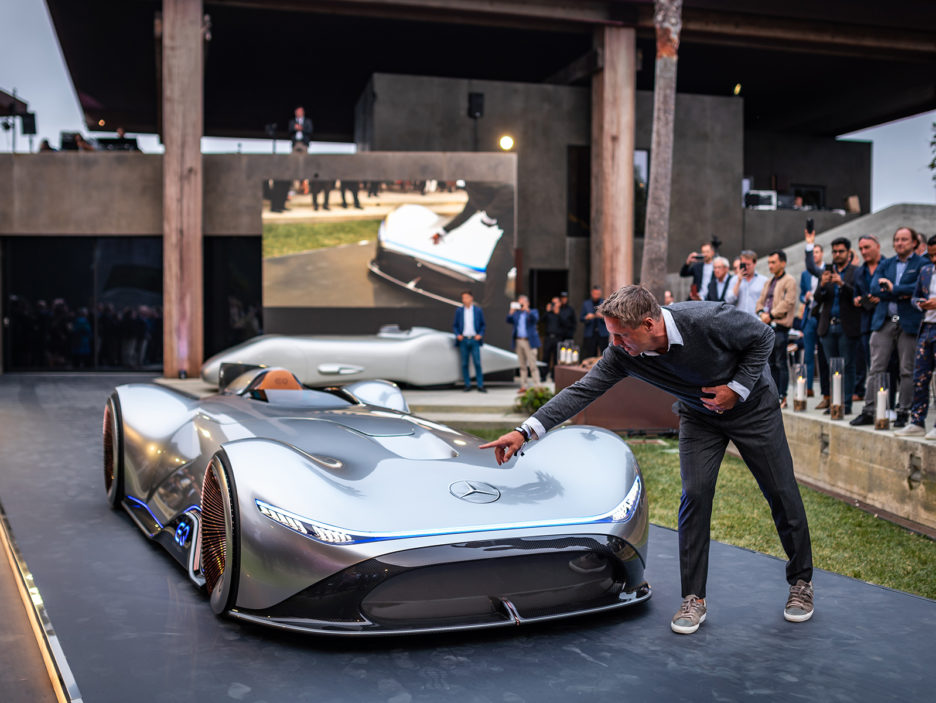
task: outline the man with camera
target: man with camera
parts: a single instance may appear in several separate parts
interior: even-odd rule
[[[731,290],[725,295],[725,302],[734,305],[740,310],[748,313],[757,317],[757,303],[768,278],[756,272],[755,267],[758,255],[752,250],[743,250],[740,254],[739,260],[740,274]]]
[[[870,291],[875,292],[880,301],[875,307],[871,323],[869,381],[877,374],[886,372],[892,352],[896,349],[898,357],[900,378],[895,428],[902,428],[908,423],[913,391],[913,374],[916,339],[923,316],[923,312],[910,303],[921,269],[929,262],[914,252],[921,238],[913,228],[899,227],[893,237],[895,256],[883,261],[876,269],[870,283]],[[851,424],[857,426],[874,424],[875,389],[870,381],[866,388],[865,404],[861,414],[852,420]]]
[[[687,258],[679,273],[680,277],[692,277],[693,281],[689,296],[689,300],[702,300],[707,290],[714,271],[713,270],[714,249],[712,243],[704,243],[700,248],[701,253],[693,251]]]
[[[787,260],[785,252],[777,249],[768,255],[768,266],[773,278],[763,289],[759,298],[756,311],[762,322],[773,328],[775,334],[773,350],[768,361],[771,373],[779,395],[781,408],[785,408],[789,378],[786,353],[790,329],[794,318],[796,303],[796,283],[793,277],[785,271]]]
[[[565,338],[561,338],[561,321],[560,316],[561,304],[559,296],[554,296],[547,304],[543,317],[545,334],[543,347],[544,353],[544,361],[547,365],[546,378],[554,378],[554,368],[558,360],[558,345]]]
[[[856,354],[860,336],[861,318],[861,308],[855,304],[857,268],[850,263],[851,243],[847,238],[839,237],[832,241],[832,263],[820,268],[816,263],[813,253],[815,232],[807,231],[805,260],[807,270],[819,279],[819,284],[813,298],[819,307],[817,330],[827,361],[837,356],[844,359],[843,386],[843,401],[845,414],[852,413],[852,396],[854,389],[856,373]]]
[[[596,310],[604,300],[601,288],[596,285],[591,288],[590,298],[583,302],[580,318],[584,323],[582,353],[582,359],[601,355],[608,344],[608,331],[602,317]]]
[[[534,386],[539,385],[540,378],[537,360],[538,350],[540,343],[537,327],[539,319],[538,311],[530,308],[529,298],[525,295],[519,295],[517,301],[510,304],[510,311],[505,321],[513,326],[512,346],[518,358],[519,366],[519,374],[521,390],[526,390],[528,374]]]

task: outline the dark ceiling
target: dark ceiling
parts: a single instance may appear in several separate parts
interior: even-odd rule
[[[355,104],[371,74],[378,72],[541,83],[592,48],[591,27],[581,23],[538,25],[528,21],[471,24],[433,19],[407,19],[405,14],[342,14],[333,10],[357,4],[332,2],[328,11],[309,12],[307,6],[328,4],[292,2],[299,10],[277,10],[247,2],[204,2],[211,19],[211,41],[207,44],[205,70],[205,135],[262,138],[267,123],[285,124],[296,104],[304,104],[315,125],[316,140],[351,141]],[[722,16],[717,13],[742,6],[756,14],[772,6],[786,8],[785,21],[802,22],[815,36],[839,16],[854,22],[872,22],[871,2],[730,2],[719,0],[687,0],[683,39],[679,50],[678,91],[729,96],[735,83],[742,83],[746,128],[833,135],[936,108],[936,51],[824,50],[815,43],[798,46],[796,41],[706,34],[689,20]],[[119,124],[136,133],[157,131],[157,49],[153,26],[162,3],[142,0],[47,0],[64,55],[90,128],[112,130]],[[910,25],[914,31],[936,27],[936,10],[931,2],[894,0],[887,24],[896,29]],[[643,56],[637,89],[653,89],[653,29],[638,28],[638,44]],[[646,16],[649,3],[607,3],[622,17]]]

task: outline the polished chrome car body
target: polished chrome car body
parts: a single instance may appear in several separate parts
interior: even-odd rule
[[[390,325],[382,328],[377,335],[335,336],[298,336],[262,335],[226,350],[207,360],[203,366],[201,376],[207,383],[218,384],[221,363],[259,364],[290,368],[305,385],[321,385],[367,379],[384,379],[416,386],[429,386],[462,382],[460,357],[452,334],[418,326],[406,331]],[[518,368],[517,354],[486,344],[481,347],[481,366],[486,374]]]
[[[651,591],[643,578],[648,527],[645,495],[637,463],[623,440],[604,429],[578,426],[557,430],[527,447],[525,454],[500,467],[476,437],[409,414],[399,390],[387,382],[367,382],[338,389],[303,389],[287,370],[263,368],[246,371],[219,394],[198,400],[156,384],[119,385],[107,402],[104,419],[104,462],[106,494],[113,508],[124,507],[145,534],[163,545],[186,570],[194,583],[207,589],[214,612],[274,627],[317,633],[363,635],[494,627],[617,608],[648,599]]]
[[[442,227],[450,218],[441,217],[427,207],[414,204],[406,204],[389,213],[379,227],[375,256],[369,265],[370,271],[391,283],[427,297],[454,305],[459,305],[461,292],[467,288],[480,300],[488,275],[488,268],[495,250],[504,233],[502,227],[484,211],[475,212],[457,227],[447,232]]]

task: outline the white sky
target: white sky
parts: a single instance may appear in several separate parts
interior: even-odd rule
[[[78,102],[64,63],[45,3],[41,0],[3,0],[3,8],[0,12],[0,89],[17,93],[37,115],[37,133],[33,143],[33,151],[45,137],[57,149],[61,131],[81,131],[87,135]],[[845,135],[841,138],[872,141],[872,210],[876,211],[898,202],[936,204],[936,186],[927,165],[932,157],[929,145],[936,116],[935,111]],[[203,152],[272,152],[271,140],[223,139],[205,137],[202,141]],[[14,146],[18,152],[30,151],[29,139],[19,134],[20,121],[16,120],[15,135],[10,131],[0,132],[0,152],[10,152]],[[353,145],[313,142],[311,151],[352,153]],[[131,135],[136,137],[144,152],[162,152],[156,135]],[[277,141],[277,153],[286,153],[289,145],[287,141]],[[113,136],[96,132],[95,136]]]

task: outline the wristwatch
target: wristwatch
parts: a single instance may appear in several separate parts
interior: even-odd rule
[[[531,437],[531,431],[521,424],[520,426],[514,428],[514,431],[519,432],[523,437],[525,443],[529,441]]]

